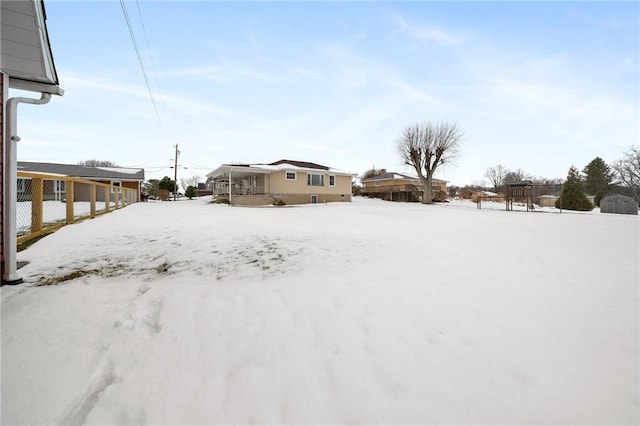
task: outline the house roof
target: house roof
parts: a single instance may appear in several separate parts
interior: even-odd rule
[[[623,200],[635,202],[637,201],[632,197],[620,194],[610,194],[603,197],[602,201],[608,200],[606,201],[619,200]]]
[[[19,1],[3,1],[0,4],[1,29],[0,60],[2,71],[9,76],[9,87],[61,95],[63,91],[58,86],[59,82],[53,59],[46,23],[46,14],[43,0]]]
[[[362,181],[365,182],[372,182],[386,180],[400,179],[413,180],[418,180],[417,177],[405,175],[400,173],[392,172],[381,174],[381,175],[374,176]],[[445,181],[437,179],[433,178],[431,182],[443,182]]]
[[[351,176],[353,174],[347,172],[310,162],[291,160],[281,160],[267,164],[257,163],[259,164],[224,164],[207,174],[207,177],[214,178],[223,174],[228,174],[230,171],[234,177],[241,177],[259,174],[266,174],[284,170],[289,171],[316,172],[320,170],[328,172],[332,174],[341,175],[347,175]]]
[[[416,180],[419,178],[415,177],[406,175],[398,173],[392,172],[388,172],[390,173],[386,173],[379,175],[374,176],[363,181],[363,182],[372,181],[379,181],[384,180],[399,179]]]
[[[117,180],[131,181],[135,180],[144,181],[144,169],[134,168],[100,167],[91,167],[79,165],[74,165],[51,163],[27,162],[18,162],[17,170],[19,171],[54,174],[77,177],[88,179]]]
[[[483,196],[492,197],[496,197],[498,194],[494,192],[488,191],[475,191],[474,194],[483,195]]]
[[[278,165],[289,165],[302,168],[311,169],[330,170],[329,167],[310,162],[299,161],[293,160],[286,160],[284,159],[268,164],[273,166]]]

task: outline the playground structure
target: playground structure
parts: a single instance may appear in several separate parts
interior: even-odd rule
[[[479,193],[476,199],[477,208],[482,209],[482,202],[505,202],[505,209],[508,211],[525,210],[528,212],[537,210],[541,207],[549,207],[554,208],[556,200],[561,199],[562,188],[562,184],[548,183],[536,184],[531,181],[522,181],[505,184],[502,188],[503,192],[489,196],[483,196]],[[562,206],[560,205],[559,211],[562,212]]]
[[[526,204],[526,210],[527,212],[535,210],[533,203],[533,183],[530,181],[524,181],[520,182],[506,184],[505,200],[506,204],[506,211],[513,211],[513,202],[523,202]]]

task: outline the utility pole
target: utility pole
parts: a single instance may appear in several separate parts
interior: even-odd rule
[[[177,179],[177,175],[178,157],[180,153],[178,149],[178,144],[175,145],[174,172],[174,202],[177,201],[178,184]]]

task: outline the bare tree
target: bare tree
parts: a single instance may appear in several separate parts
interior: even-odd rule
[[[476,188],[476,190],[481,191],[485,191],[486,189],[486,184],[484,180],[473,180],[471,183],[471,187]]]
[[[503,179],[503,183],[514,183],[521,182],[527,180],[531,180],[531,176],[527,173],[521,169],[515,170],[508,170],[505,175]]]
[[[87,160],[78,162],[78,165],[90,167],[117,167],[119,166],[115,163],[111,161],[106,160],[102,160],[90,159],[91,160]]]
[[[629,150],[623,154],[624,156],[622,159],[618,160],[614,163],[613,168],[621,182],[625,186],[631,189],[635,196],[636,200],[640,200],[640,146],[631,146]]]
[[[415,170],[424,189],[422,203],[429,204],[433,203],[433,195],[431,190],[433,174],[440,165],[448,164],[457,156],[462,135],[457,125],[445,122],[436,124],[428,122],[420,122],[406,127],[397,141],[397,150],[404,164],[412,166]]]
[[[508,171],[506,167],[502,165],[496,165],[498,166],[490,167],[485,171],[485,176],[493,186],[496,193],[499,192],[500,188],[504,183],[504,179]]]
[[[200,183],[202,179],[203,178],[199,175],[194,175],[188,178],[182,178],[180,181],[181,186],[183,187],[185,191],[190,186],[194,186],[192,187],[197,188],[198,183]]]

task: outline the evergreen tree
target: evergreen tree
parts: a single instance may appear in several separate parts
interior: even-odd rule
[[[584,189],[587,194],[596,195],[595,203],[598,207],[600,199],[607,193],[613,178],[614,174],[610,166],[607,165],[601,157],[597,157],[589,163],[583,170],[583,174],[585,175]]]
[[[197,195],[195,187],[190,185],[191,186],[188,186],[185,192],[185,196],[189,198],[190,200]]]
[[[578,169],[573,166],[569,170],[566,183],[564,184],[562,194],[560,199],[556,201],[556,208],[561,208],[569,210],[588,211],[592,210],[593,206],[586,196],[582,180]]]
[[[158,184],[158,188],[166,190],[170,192],[174,192],[176,189],[176,182],[168,177],[166,176],[160,180]]]
[[[157,179],[151,179],[146,182],[143,183],[143,189],[147,194],[148,195],[155,198],[158,194],[159,186],[159,180]]]

